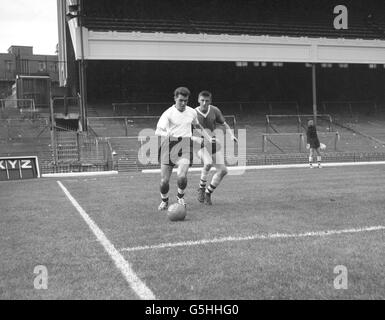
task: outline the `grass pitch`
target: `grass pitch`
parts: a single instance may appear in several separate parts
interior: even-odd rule
[[[157,299],[385,299],[385,285],[384,230],[300,237],[296,236],[310,231],[319,232],[377,226],[385,226],[384,210],[385,206],[384,165],[363,166],[329,167],[321,169],[283,169],[248,171],[242,176],[227,176],[213,195],[213,206],[202,205],[195,199],[200,174],[190,173],[186,192],[187,216],[184,222],[170,222],[165,213],[156,211],[159,203],[159,174],[125,174],[111,177],[61,178],[62,183],[132,267],[136,274],[152,291]],[[56,179],[0,182],[1,267],[0,272],[0,299],[137,299],[137,296],[77,211],[58,186]],[[34,290],[34,268],[38,265],[45,265],[48,271],[48,290]],[[338,274],[333,272],[337,265],[346,266],[348,274],[348,289],[335,289],[333,283]],[[176,179],[174,175],[171,180],[170,199],[174,203],[176,194]],[[271,238],[276,233],[291,235],[293,237]],[[162,248],[151,247],[166,243],[172,244]],[[261,237],[249,240],[243,238],[256,235]],[[229,239],[222,242],[209,241],[223,238]],[[130,249],[146,246],[135,252]]]

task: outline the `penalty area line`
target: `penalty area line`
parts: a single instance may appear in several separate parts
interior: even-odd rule
[[[84,220],[92,232],[108,254],[122,274],[134,292],[138,295],[140,299],[147,300],[156,300],[155,296],[151,290],[144,284],[135,273],[130,265],[121,254],[108,239],[103,232],[90,217],[86,212],[72,196],[62,183],[60,181],[56,181],[64,193],[75,208]]]
[[[292,234],[286,233],[258,234],[248,236],[238,237],[233,236],[218,238],[197,240],[195,241],[188,241],[169,243],[163,243],[155,245],[149,245],[133,247],[123,248],[119,251],[131,252],[136,251],[150,250],[163,249],[177,247],[182,247],[195,246],[219,243],[232,242],[246,241],[257,240],[265,240],[280,239],[293,238],[316,237],[323,237],[332,235],[347,234],[385,230],[385,226],[376,226],[355,228],[336,230],[312,231],[309,232]]]

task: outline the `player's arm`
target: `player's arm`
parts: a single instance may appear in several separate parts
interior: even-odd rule
[[[155,131],[155,135],[163,137],[168,137],[168,132],[165,128],[159,127],[157,127]]]
[[[236,138],[232,129],[227,123],[220,109],[218,108],[216,108],[216,121],[221,124],[226,128],[226,132],[229,132],[232,140],[235,142],[238,142],[238,139]]]
[[[223,124],[225,127],[227,132],[228,131],[230,134],[231,138],[234,142],[238,142],[238,140],[235,136],[232,129],[227,123],[226,120]]]
[[[194,123],[193,126],[208,142],[215,142],[215,138],[211,137],[207,132],[202,126],[200,123]],[[193,141],[198,141],[195,138],[201,139],[198,137],[192,137]]]
[[[163,113],[158,122],[156,127],[155,134],[155,135],[163,137],[165,137],[165,138],[169,136],[169,129],[168,131],[169,125],[169,121],[167,115],[164,113]]]

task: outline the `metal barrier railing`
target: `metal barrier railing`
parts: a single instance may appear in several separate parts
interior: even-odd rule
[[[0,99],[0,119],[7,119],[11,118],[24,119],[34,119],[35,117],[36,109],[34,99]]]
[[[52,99],[52,104],[53,112],[56,113],[61,113],[66,115],[70,113],[80,113],[80,104],[79,97],[55,97],[53,98]]]
[[[298,113],[300,108],[298,101],[214,101],[213,104],[221,109],[225,113],[235,113],[239,114],[250,113],[254,114],[257,113],[264,114],[268,113],[271,114],[282,111],[283,109]],[[143,115],[160,115],[167,107],[171,106],[171,102],[145,102],[141,103],[127,102],[120,102],[118,103],[112,103],[112,109],[113,115],[118,116]]]
[[[130,136],[136,134],[138,134],[141,129],[147,128],[151,128],[155,129],[157,121],[159,120],[159,116],[118,116],[114,117],[87,117],[87,126],[95,136],[113,136],[117,137]],[[224,115],[226,121],[232,129],[236,130],[237,121],[235,115]]]
[[[273,115],[269,114],[265,116],[266,118],[266,133],[269,133],[270,129],[274,131],[275,133],[279,133],[279,131],[272,122],[272,119],[280,119],[285,120],[290,118],[294,120],[294,123],[297,129],[297,132],[300,133],[305,129],[306,129],[306,123],[303,123],[308,119],[313,119],[314,115],[307,114],[287,115]],[[328,125],[328,131],[330,132],[334,131],[333,120],[330,114],[318,114],[315,118],[322,120],[327,121]],[[284,124],[287,125],[287,123]]]
[[[53,148],[54,162],[56,166],[62,163],[81,163],[90,165],[103,163],[107,165],[108,168],[112,168],[113,164],[112,148],[110,143],[107,139],[96,137],[85,132],[74,131],[64,127],[56,126],[54,128],[55,143]]]
[[[363,113],[361,112],[376,114],[379,110],[378,102],[369,100],[365,100],[363,101],[325,101],[321,102],[321,106],[324,113],[328,113],[339,114],[337,113],[348,115],[351,117],[356,113]]]

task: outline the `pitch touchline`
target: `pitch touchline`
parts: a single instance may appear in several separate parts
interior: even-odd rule
[[[356,228],[337,230],[313,231],[304,233],[292,234],[283,233],[265,234],[267,235],[259,234],[242,237],[234,237],[232,236],[219,238],[196,240],[198,241],[187,241],[171,243],[163,243],[156,245],[150,245],[133,247],[123,248],[120,251],[130,252],[135,251],[139,251],[155,249],[161,249],[177,247],[202,245],[219,243],[230,242],[271,239],[288,238],[316,237],[328,236],[331,235],[351,233],[368,232],[372,231],[385,230],[385,226],[373,226],[369,227]]]
[[[228,166],[228,171],[238,171],[253,170],[276,169],[285,169],[304,168],[308,168],[310,164],[306,163],[302,163],[298,164],[294,164],[260,165],[236,166]],[[372,165],[384,165],[385,161],[368,161],[366,162],[326,162],[322,163],[322,167],[330,167],[349,166]],[[143,169],[141,173],[160,173],[160,169]],[[194,167],[189,169],[189,172],[200,172],[202,167]],[[215,171],[215,167],[210,170]],[[176,173],[176,168],[172,170]]]
[[[138,277],[132,269],[130,265],[124,258],[120,253],[108,239],[103,232],[90,217],[82,208],[76,200],[69,192],[60,181],[57,181],[60,187],[72,204],[77,210],[89,227],[97,239],[104,248],[114,262],[116,266],[121,272],[130,286],[133,290],[141,299],[148,300],[154,300],[155,296],[152,292]]]

